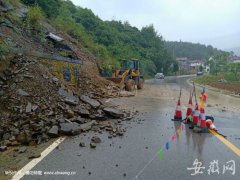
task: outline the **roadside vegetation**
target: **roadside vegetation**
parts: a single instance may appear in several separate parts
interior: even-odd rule
[[[222,89],[228,90],[235,93],[236,94],[240,94],[240,63],[234,63],[230,61],[230,57],[229,54],[225,53],[221,53],[213,56],[205,64],[210,66],[210,70],[209,74],[204,75],[198,78],[195,78],[195,82],[202,84],[208,85]]]

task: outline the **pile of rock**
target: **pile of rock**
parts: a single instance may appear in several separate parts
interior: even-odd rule
[[[112,137],[122,136],[125,131],[120,128],[119,125],[121,121],[129,119],[130,114],[123,111],[107,105],[102,100],[96,99],[90,92],[86,95],[77,96],[74,92],[70,90],[65,86],[55,77],[48,72],[39,64],[34,61],[30,61],[24,57],[20,57],[17,61],[18,66],[17,70],[7,70],[1,75],[0,82],[1,86],[0,95],[1,104],[0,105],[0,146],[1,151],[7,150],[7,146],[34,145],[62,135],[75,135],[92,130],[96,132],[108,131]]]

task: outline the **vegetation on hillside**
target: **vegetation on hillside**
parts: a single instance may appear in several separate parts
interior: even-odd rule
[[[186,57],[190,59],[207,59],[215,54],[221,53],[225,53],[224,52],[212,47],[213,46],[209,45],[208,46],[197,43],[186,42],[178,41],[180,42],[174,41],[168,41],[170,42],[165,42],[165,46],[169,53],[170,53],[175,57]]]
[[[103,21],[90,10],[75,6],[70,0],[37,0],[39,1],[32,0],[22,0],[23,3],[30,6],[34,6],[39,5],[47,18],[57,27],[79,41],[83,46],[94,54],[99,61],[99,64],[104,68],[110,68],[113,66],[119,66],[120,60],[124,59],[135,58],[139,59],[146,75],[153,75],[157,72],[161,72],[162,71],[167,74],[171,74],[178,69],[175,61],[171,55],[167,51],[164,46],[164,41],[161,35],[157,33],[153,25],[148,25],[140,30],[135,27],[132,27],[128,22],[114,21]]]
[[[205,63],[210,66],[210,74],[205,75],[201,77],[195,79],[194,81],[201,84],[205,84],[218,88],[227,90],[235,93],[238,94],[240,93],[240,63],[232,63],[229,59],[229,55],[226,53],[218,53],[214,55]]]
[[[115,66],[119,66],[120,60],[134,58],[139,59],[144,70],[144,75],[151,76],[158,72],[162,72],[166,74],[174,74],[178,69],[178,65],[174,57],[187,57],[191,59],[206,59],[212,55],[219,51],[211,46],[206,46],[198,44],[179,42],[165,42],[162,37],[155,29],[153,25],[149,25],[144,27],[140,30],[132,26],[128,22],[114,21],[103,21],[90,10],[76,6],[69,0],[22,0],[23,3],[29,6],[34,6],[29,10],[36,10],[36,16],[40,18],[43,17],[36,6],[41,8],[46,17],[58,28],[74,38],[85,48],[96,56],[100,65],[104,69],[110,69]]]
[[[221,76],[230,81],[240,81],[240,63],[232,63],[229,58],[231,58],[230,57],[228,53],[218,53],[214,55],[207,61],[206,60],[206,64],[210,66],[210,74],[213,75],[217,76]]]

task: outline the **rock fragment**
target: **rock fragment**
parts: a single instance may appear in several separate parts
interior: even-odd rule
[[[54,137],[52,138],[57,137],[59,136],[58,131],[58,129],[59,131],[58,126],[55,125],[53,126],[52,127],[48,132],[49,133],[47,133],[49,137]]]
[[[90,144],[91,149],[92,148],[96,148],[96,144],[92,142]]]
[[[79,124],[75,122],[71,123],[61,123],[60,126],[60,133],[64,134],[65,135],[75,135],[80,134],[81,130],[81,128]]]
[[[97,100],[92,99],[89,97],[85,95],[82,95],[80,98],[82,101],[90,105],[94,108],[96,109],[97,108],[101,105],[100,104]]]
[[[19,89],[16,91],[18,95],[28,97],[26,96],[30,96],[29,93],[28,93],[22,89]]]
[[[91,139],[92,142],[97,143],[101,143],[101,139],[97,136],[93,136]]]
[[[109,107],[107,107],[103,109],[104,112],[112,116],[112,117],[119,118],[123,117],[124,115],[124,114],[121,110]]]

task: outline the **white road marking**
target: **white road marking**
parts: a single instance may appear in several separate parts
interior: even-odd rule
[[[61,143],[65,140],[65,137],[61,137],[59,138],[55,141],[41,153],[41,157],[37,158],[36,158],[31,161],[16,173],[12,178],[12,180],[19,180],[24,176],[27,171],[29,171],[41,161],[51,152]]]

